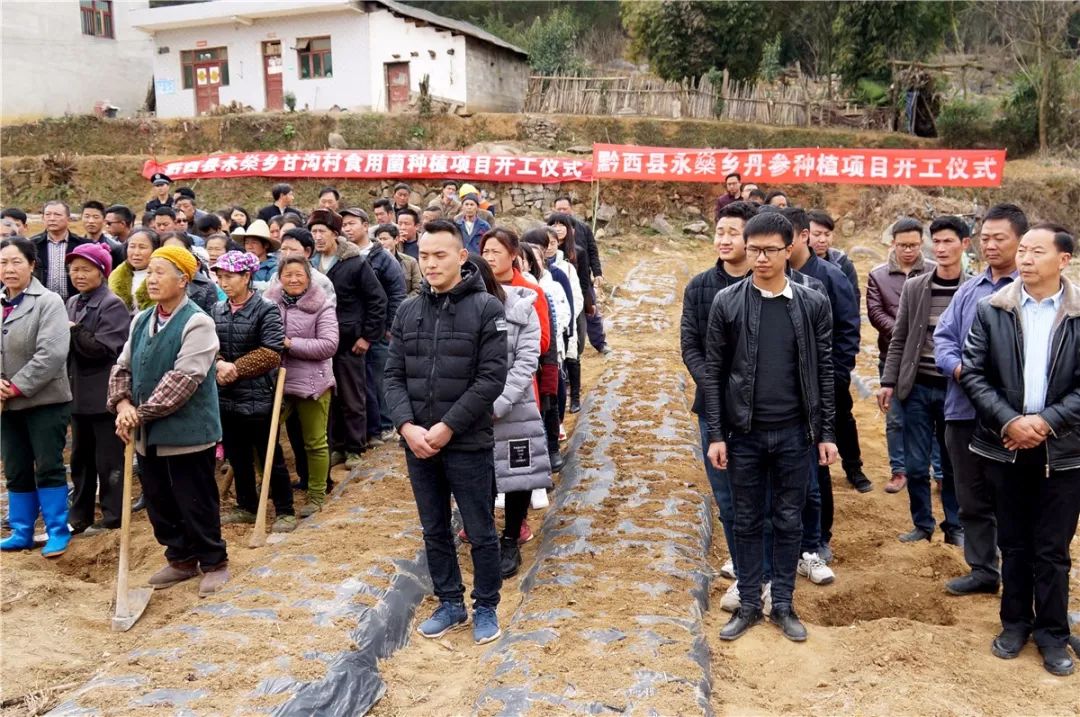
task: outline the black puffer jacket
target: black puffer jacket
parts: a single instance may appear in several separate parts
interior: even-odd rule
[[[387,309],[387,297],[369,261],[361,255],[358,248],[343,239],[338,239],[338,260],[325,275],[331,280],[335,290],[337,303],[336,309],[340,332],[338,355],[348,353],[360,337],[373,344],[385,336]]]
[[[1024,366],[1022,342],[1020,301],[1022,282],[1016,281],[978,303],[975,318],[964,344],[960,384],[976,409],[978,420],[970,448],[974,452],[993,461],[1013,463],[1017,454],[1004,448],[1001,432],[1008,422],[1024,414]],[[1044,409],[1039,414],[1053,430],[1045,443],[1049,469],[1062,471],[1080,468],[1080,288],[1065,280],[1061,306],[1051,340],[1050,363]]]
[[[233,313],[230,308],[228,300],[218,302],[211,311],[220,345],[219,358],[231,363],[261,347],[280,354],[284,347],[284,331],[281,316],[277,306],[256,293],[241,309]],[[272,412],[275,383],[278,371],[271,370],[249,378],[240,378],[230,384],[218,387],[219,406],[222,412],[232,412],[244,415],[264,415]]]
[[[404,271],[399,261],[392,255],[377,241],[373,241],[367,259],[375,273],[383,289],[387,299],[386,317],[385,322],[387,329],[392,326],[393,320],[400,305],[407,295]]]
[[[709,317],[706,345],[706,373],[704,391],[710,442],[724,441],[730,431],[747,431],[751,429],[760,324],[761,294],[749,281],[743,281],[721,291],[714,300]],[[835,442],[834,421],[835,414],[834,383],[831,352],[832,320],[828,297],[793,280],[791,284],[793,298],[788,304],[798,347],[799,364],[798,369],[804,409],[811,443]]]
[[[192,281],[188,283],[186,293],[191,300],[208,314],[212,312],[214,307],[218,302],[217,288],[213,281],[199,270],[194,276]]]
[[[463,281],[446,294],[435,294],[425,280],[420,295],[408,299],[402,304],[394,321],[385,373],[385,393],[392,421],[398,429],[408,421],[427,429],[441,421],[453,430],[454,436],[444,450],[492,450],[494,445],[493,422],[493,404],[502,393],[508,371],[506,323],[502,303],[486,292],[484,282],[475,265],[467,261],[462,268]]]
[[[746,277],[733,277],[723,270],[723,262],[718,260],[715,266],[695,276],[688,284],[684,291],[680,336],[682,358],[696,385],[693,412],[704,418],[705,406],[703,388],[706,377],[706,340],[710,308],[716,295],[722,290],[741,281]],[[813,278],[788,268],[787,273],[793,283],[805,285],[825,295],[824,284]]]

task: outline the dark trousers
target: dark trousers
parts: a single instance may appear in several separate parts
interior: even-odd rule
[[[816,474],[820,505],[820,544],[827,545],[831,543],[832,531],[834,520],[834,500],[831,473],[829,466],[816,465]],[[814,464],[819,463],[815,459]]]
[[[850,375],[840,374],[835,374],[835,424],[837,445],[841,460],[841,464],[846,475],[850,476],[861,470],[863,464],[861,454],[857,424],[853,416],[853,401],[851,396],[850,387],[851,380]]]
[[[526,519],[531,500],[531,491],[515,491],[506,493],[504,497],[504,512],[505,522],[502,537],[518,539],[522,525]]]
[[[743,607],[760,608],[764,550],[764,523],[770,509],[773,532],[772,549],[772,600],[774,606],[791,606],[802,534],[802,512],[808,488],[807,462],[810,445],[805,426],[774,430],[756,430],[731,435],[727,442],[729,463],[728,467],[734,503],[734,534],[739,561],[738,572],[738,585]]]
[[[929,472],[934,444],[940,445],[942,453],[941,497],[945,516],[940,528],[948,535],[960,531],[959,507],[954,484],[954,475],[946,446],[944,412],[945,386],[935,387],[916,383],[903,403],[904,427],[904,452],[906,464],[907,488],[912,519],[915,527],[933,533],[935,526],[932,505]]]
[[[4,410],[0,416],[0,454],[2,458],[7,489],[12,492],[30,493],[40,489],[67,486],[66,473],[63,457],[71,403],[65,402],[15,410]]]
[[[443,450],[431,459],[419,459],[407,447],[405,452],[408,471],[423,531],[428,567],[436,596],[440,601],[463,602],[464,588],[451,529],[451,495],[457,504],[470,545],[474,571],[474,583],[471,595],[475,607],[485,606],[494,609],[499,603],[501,583],[500,551],[494,518],[493,500],[494,480],[494,455],[491,450],[469,451]]]
[[[1068,614],[1069,574],[1071,569],[1070,542],[1076,531],[1080,512],[1080,469],[1046,472],[1046,447],[1019,451],[1015,465],[988,461],[987,471],[996,489],[998,538],[1002,556],[1002,593],[1000,615],[1002,628],[1031,634],[1039,647],[1065,647],[1070,633]]]
[[[975,575],[990,582],[997,583],[1000,579],[999,563],[997,551],[998,539],[997,520],[995,510],[995,489],[987,474],[987,462],[969,449],[976,422],[972,421],[947,421],[945,435],[947,450],[953,468],[955,488],[959,507],[959,519],[965,534],[964,552],[966,561]]]
[[[602,349],[607,343],[603,321],[599,306],[595,304],[595,290],[591,286],[589,289],[595,309],[593,315],[588,315],[582,312],[586,319],[588,339],[591,345],[598,351]]]
[[[72,446],[70,462],[74,491],[70,501],[69,522],[74,526],[90,526],[95,520],[95,503],[100,499],[103,522],[111,527],[119,525],[122,506],[124,445],[115,432],[115,417],[109,413],[97,414],[77,414],[72,416]]]
[[[220,499],[214,473],[215,459],[215,448],[211,447],[197,452],[168,456],[158,456],[156,448],[151,446],[146,454],[139,457],[141,469],[140,480],[147,505],[147,512],[157,541],[165,547],[165,558],[171,562],[196,559],[204,570],[220,565],[227,560],[226,544],[221,534],[220,519]]]
[[[350,350],[336,355],[333,360],[333,368],[336,384],[336,388],[331,404],[330,427],[329,433],[331,449],[348,453],[361,453],[367,441],[366,388],[366,379],[365,356],[353,354]]]
[[[821,491],[818,480],[819,476],[819,465],[818,452],[812,448],[809,452],[807,469],[808,473],[808,487],[806,500],[803,509],[803,527],[801,552],[817,553],[822,543],[821,521],[822,515],[822,506]]]
[[[234,483],[237,505],[242,509],[253,513],[257,511],[259,495],[256,485],[255,460],[259,460],[259,470],[264,467],[271,423],[271,415],[245,415],[224,411],[221,416],[224,449],[234,473]],[[273,503],[276,515],[294,515],[293,501],[289,475],[282,452],[275,436],[275,448],[270,477],[270,498]]]
[[[294,411],[285,419],[285,424],[288,441],[293,453],[296,473],[301,484],[306,487],[309,478],[307,460],[302,426],[300,420],[299,413]]]
[[[389,349],[389,342],[385,339],[371,345],[365,356],[366,384],[366,407],[367,435],[378,438],[382,432],[394,428],[385,399],[383,386],[384,380],[384,371]]]

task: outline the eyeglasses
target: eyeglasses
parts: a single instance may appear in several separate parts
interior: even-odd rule
[[[922,245],[921,243],[899,243],[895,245],[897,249],[903,251],[915,251],[921,249]]]
[[[780,253],[785,251],[787,247],[768,247],[746,246],[746,254],[754,260],[764,253],[767,259],[771,260],[777,257]]]

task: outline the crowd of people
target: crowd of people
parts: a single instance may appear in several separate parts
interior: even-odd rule
[[[475,187],[446,181],[437,199],[421,210],[406,183],[367,209],[348,204],[333,186],[321,190],[311,212],[300,212],[292,186],[275,184],[271,203],[253,215],[239,205],[210,213],[197,208],[195,192],[158,174],[141,220],[125,205],[83,204],[84,238],[71,232],[69,206],[53,200],[43,206],[44,233],[25,239],[26,214],[12,207],[2,211],[2,450],[9,500],[7,550],[31,549],[39,513],[46,524],[45,557],[62,555],[73,535],[118,527],[124,443],[135,443],[143,503],[167,562],[149,581],[160,589],[201,575],[199,595],[211,595],[229,580],[221,524],[255,522],[257,473],[266,456],[280,371],[284,371],[283,421],[299,479],[293,482],[279,446],[268,477],[276,532],[287,532],[324,506],[333,466],[357,467],[365,450],[398,438],[403,446],[438,607],[417,629],[432,639],[470,623],[451,524],[455,503],[474,564],[472,632],[480,645],[497,639],[500,581],[519,572],[531,505],[541,504],[564,460],[560,451],[564,413],[581,411],[581,362],[588,346],[609,353],[595,292],[604,283],[595,238],[564,195],[544,222],[520,235],[495,221],[494,208]],[[866,277],[866,312],[878,335],[881,410],[885,415],[890,470],[885,492],[908,492],[912,526],[900,542],[930,541],[935,533],[931,480],[940,481],[944,542],[961,547],[971,572],[948,580],[945,589],[956,596],[1001,592],[1001,633],[991,642],[994,655],[1012,659],[1033,637],[1051,674],[1070,674],[1068,606],[1069,550],[1080,510],[1080,292],[1063,274],[1075,250],[1075,238],[1063,225],[1031,222],[1015,204],[999,204],[983,215],[977,239],[986,271],[970,275],[971,228],[960,216],[938,216],[928,226],[905,216],[892,225],[888,259]],[[854,263],[833,244],[834,220],[826,211],[791,206],[783,191],[764,192],[732,173],[716,206],[715,264],[689,281],[682,305],[681,351],[692,378],[706,471],[730,553],[721,573],[734,580],[720,604],[733,614],[719,638],[733,641],[767,617],[792,641],[808,639],[792,603],[798,575],[819,586],[834,582],[832,465],[839,461],[850,488],[864,494],[875,489],[863,466],[850,389],[860,345],[861,287]],[[214,466],[223,458],[232,467],[237,507],[222,514]],[[69,491],[63,453],[70,427],[72,487]]]
[[[141,220],[127,206],[85,202],[80,216],[86,236],[70,231],[71,209],[58,199],[42,207],[43,233],[26,238],[27,214],[16,208],[3,209],[0,266],[3,282],[2,447],[9,502],[4,550],[30,550],[39,514],[46,525],[45,557],[61,556],[74,536],[120,527],[124,442],[134,442],[144,506],[167,562],[148,582],[160,589],[201,575],[199,595],[213,594],[228,580],[228,557],[221,524],[256,522],[258,474],[267,456],[279,370],[284,370],[281,420],[295,459],[296,482],[277,444],[268,479],[274,532],[288,532],[324,506],[333,466],[355,468],[366,450],[398,438],[404,442],[437,596],[465,611],[450,522],[450,496],[459,508],[477,569],[475,631],[478,642],[492,641],[500,633],[494,611],[502,578],[518,573],[521,544],[533,537],[526,517],[531,504],[546,505],[546,491],[565,462],[560,451],[565,413],[581,411],[581,364],[589,337],[600,355],[609,352],[595,296],[603,274],[591,228],[573,215],[570,197],[558,197],[546,221],[522,235],[494,223],[493,208],[476,188],[447,180],[437,200],[422,210],[409,202],[412,192],[406,183],[373,204],[374,224],[365,208],[348,205],[333,186],[322,189],[311,212],[297,210],[293,188],[281,183],[271,189],[273,202],[254,215],[236,205],[214,213],[197,208],[195,193],[158,174]],[[231,467],[237,505],[223,513],[215,469],[221,459]],[[448,629],[445,610],[420,626],[423,634],[434,637]],[[504,506],[505,528],[495,533],[495,502]],[[71,490],[63,455],[71,429]]]
[[[944,542],[961,547],[971,572],[948,580],[944,589],[954,596],[1001,592],[1001,630],[990,649],[1000,659],[1016,658],[1030,638],[1037,644],[1045,669],[1056,676],[1073,673],[1068,614],[1070,547],[1080,514],[1080,292],[1064,273],[1077,247],[1073,233],[1053,222],[1032,223],[1016,204],[999,204],[987,210],[979,226],[978,248],[987,269],[970,274],[971,229],[961,216],[938,216],[927,226],[908,216],[894,222],[888,260],[869,272],[866,311],[878,335],[880,389],[876,398],[885,415],[890,472],[885,492],[907,491],[913,528],[897,537],[903,544],[931,540],[936,530],[930,478],[939,481]],[[731,556],[721,572],[734,580],[720,605],[734,614],[718,636],[734,641],[767,616],[792,641],[806,640],[808,633],[791,606],[797,575],[818,586],[833,582],[831,465],[839,458],[851,487],[865,493],[874,487],[862,471],[850,392],[850,377],[859,347],[859,283],[853,262],[833,244],[834,220],[824,211],[787,206],[786,196],[756,203],[734,173],[716,207],[715,266],[696,276],[685,289],[681,329],[682,357],[697,386],[693,410],[698,414],[705,465]]]

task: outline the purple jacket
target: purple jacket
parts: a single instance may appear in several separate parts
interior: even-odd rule
[[[1017,271],[993,283],[989,267],[985,272],[973,277],[960,286],[952,301],[940,317],[934,335],[934,350],[937,367],[948,380],[944,411],[945,421],[976,420],[976,412],[959,383],[953,379],[955,370],[962,362],[962,354],[965,341],[975,319],[977,303],[1014,281],[1018,276]]]
[[[292,344],[284,353],[283,366],[286,370],[285,394],[292,397],[314,399],[335,386],[332,361],[339,343],[339,333],[335,302],[314,282],[301,299],[294,305],[285,305],[281,284],[277,283],[268,288],[264,296],[278,306],[281,312],[285,336]]]
[[[933,270],[937,265],[919,256],[909,274],[904,274],[896,260],[894,251],[890,249],[887,262],[874,267],[868,276],[866,299],[867,315],[871,324],[878,331],[878,345],[881,362],[886,358],[898,310],[901,292],[907,279]]]

